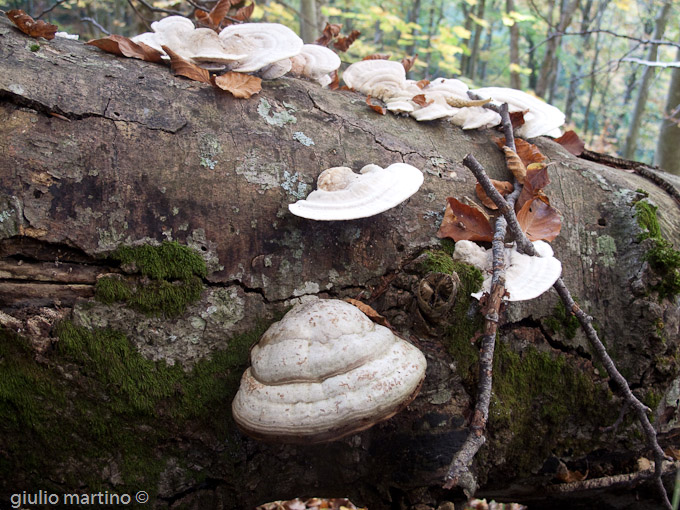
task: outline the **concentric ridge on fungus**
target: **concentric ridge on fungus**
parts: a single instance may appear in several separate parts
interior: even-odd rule
[[[423,354],[411,344],[397,337],[388,329],[374,323],[354,306],[339,300],[318,300],[296,306],[279,322],[272,325],[251,352],[251,366],[243,375],[240,388],[232,404],[233,417],[243,432],[257,439],[294,443],[310,443],[330,441],[358,432],[393,416],[415,398],[424,379],[426,364]]]

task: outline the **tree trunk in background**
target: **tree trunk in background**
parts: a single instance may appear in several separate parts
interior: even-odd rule
[[[644,69],[641,83],[632,118],[629,123],[629,130],[627,134],[623,151],[623,157],[626,159],[634,159],[638,137],[641,126],[652,79],[657,70],[650,66],[646,66]],[[662,39],[664,34],[668,16],[672,4],[672,0],[667,0],[664,4],[656,21],[653,39],[658,40]],[[658,45],[651,45],[647,56],[647,60],[656,62],[658,54]]]
[[[566,123],[570,123],[577,97],[577,91],[581,85],[583,77],[581,75],[585,63],[583,58],[586,51],[590,48],[591,37],[590,33],[583,36],[581,44],[578,43],[575,61],[575,71],[569,82],[569,87],[564,111],[566,119]],[[587,0],[586,5],[581,7],[582,16],[581,29],[582,32],[589,30],[591,22],[590,14],[593,3],[593,0]]]
[[[491,48],[493,33],[493,25],[490,21],[486,30],[486,34],[485,41],[482,47],[482,52],[488,52]],[[486,59],[483,59],[479,66],[479,82],[483,83],[486,77],[487,65]],[[496,1],[492,2],[491,11],[494,11],[496,6]]]
[[[418,124],[413,118],[375,114],[358,92],[325,90],[313,82],[287,77],[262,83],[262,92],[241,100],[208,85],[172,75],[167,66],[117,57],[80,42],[56,38],[31,51],[33,41],[0,17],[0,445],[0,506],[19,491],[149,493],[149,510],[245,510],[278,498],[346,496],[371,510],[433,508],[447,498],[463,509],[464,492],[441,490],[447,466],[466,438],[473,406],[478,350],[470,341],[482,313],[479,304],[460,289],[455,302],[434,307],[415,298],[427,273],[450,271],[451,258],[437,234],[448,197],[475,196],[475,181],[459,162],[472,152],[494,179],[507,179],[508,171],[493,130],[463,130],[444,120]],[[640,510],[632,487],[562,493],[555,479],[557,460],[600,477],[637,471],[637,460],[647,450],[635,424],[625,420],[616,431],[603,435],[600,428],[615,421],[621,407],[596,365],[587,341],[549,290],[533,301],[509,302],[498,326],[497,362],[487,441],[474,463],[480,496],[566,509],[573,498],[626,497]],[[230,405],[258,332],[297,302],[318,298],[362,298],[424,352],[429,366],[422,390],[408,408],[382,424],[330,444],[280,445],[253,440],[241,433],[233,422]],[[666,189],[641,176],[576,158],[549,138],[533,140],[548,160],[551,183],[544,191],[563,217],[561,234],[552,242],[565,282],[596,321],[620,368],[653,405],[662,446],[671,445],[680,431],[677,403],[680,309],[653,290],[660,278],[644,261],[652,240],[642,241],[636,213],[643,188],[658,208],[660,230],[669,243],[680,244],[680,209]],[[423,173],[423,185],[408,200],[376,216],[348,221],[311,221],[292,215],[287,206],[309,195],[321,170],[342,165],[357,170],[370,162],[385,167],[396,162],[410,163]],[[175,241],[206,265],[198,297],[176,316],[146,315],[118,298],[93,297],[99,281],[128,283],[161,301],[168,288],[181,289],[182,281],[143,276],[137,264],[121,263],[112,252],[118,248],[155,250],[165,240]],[[151,254],[140,261],[193,271],[180,260],[164,261]],[[71,321],[66,330],[51,328],[57,317]],[[605,508],[600,499],[588,508]]]
[[[420,16],[421,8],[421,0],[415,0],[412,5],[408,12],[408,21],[413,23],[417,23]],[[414,36],[413,43],[407,47],[407,55],[414,56],[417,52],[418,43],[414,37],[420,33],[417,29],[412,31],[412,35]]]
[[[667,171],[675,174],[680,175],[680,68],[674,68],[672,72],[672,76],[664,112],[665,116],[670,116],[675,111],[673,119],[665,118],[662,122],[655,157],[655,164]],[[680,61],[680,49],[677,50],[676,57],[676,61]]]
[[[300,11],[300,33],[301,37],[305,43],[311,43],[319,37],[319,30],[317,24],[318,20],[317,5],[316,0],[301,0]]]
[[[556,27],[549,34],[550,38],[546,44],[546,51],[543,60],[535,92],[540,97],[545,97],[549,92],[555,79],[557,67],[557,58],[562,39],[561,34],[567,29],[571,22],[573,15],[579,4],[580,0],[574,0],[570,2],[567,0],[562,0],[561,4],[559,21]]]
[[[471,47],[470,60],[469,58],[467,69],[464,71],[469,78],[474,81],[476,77],[480,55],[480,48],[481,36],[485,26],[475,22],[475,28]],[[480,20],[484,20],[486,0],[478,0],[476,16]]]
[[[518,71],[511,69],[515,66],[519,67],[519,28],[516,21],[513,20],[513,24],[509,27],[510,35],[510,46],[509,59],[511,68],[510,73],[510,88],[521,89],[521,77]],[[506,11],[508,15],[515,10],[514,0],[506,0]]]

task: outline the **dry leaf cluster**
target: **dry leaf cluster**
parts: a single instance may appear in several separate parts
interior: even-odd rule
[[[365,508],[360,508],[354,505],[351,501],[346,498],[315,498],[305,499],[296,498],[288,501],[277,501],[263,504],[255,508],[258,510],[346,510],[368,510]]]
[[[57,25],[50,24],[40,20],[36,21],[22,10],[18,9],[7,11],[6,15],[21,31],[30,36],[35,38],[42,37],[48,40],[53,39],[58,29]]]
[[[219,0],[209,12],[198,9],[195,12],[195,17],[200,24],[208,28],[218,31],[224,27],[235,23],[247,21],[253,13],[255,5],[252,1],[247,5],[245,0]]]
[[[519,183],[523,183],[523,189],[515,205],[517,218],[523,230],[531,241],[543,240],[552,242],[559,234],[561,227],[561,216],[558,210],[551,206],[548,198],[542,190],[550,183],[544,156],[535,145],[520,139],[515,139],[517,153],[506,146],[504,138],[495,141],[505,153],[507,165]],[[490,242],[493,238],[493,228],[488,216],[484,211],[466,204],[449,196],[443,220],[438,233],[440,238],[450,238],[455,241],[464,240]],[[481,185],[476,184],[476,194],[483,205],[491,210],[497,209],[495,205],[482,189]],[[492,180],[491,182],[499,193],[504,196],[512,192],[513,186],[511,182]]]

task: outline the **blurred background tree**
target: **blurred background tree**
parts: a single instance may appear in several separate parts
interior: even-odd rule
[[[306,42],[315,40],[327,22],[343,24],[343,34],[357,28],[362,35],[341,58],[348,64],[373,53],[389,53],[394,61],[408,55],[419,54],[409,78],[458,77],[472,86],[510,86],[532,92],[565,111],[570,126],[583,138],[589,148],[661,165],[679,174],[677,151],[680,146],[678,103],[680,42],[680,2],[671,0],[385,0],[263,0],[257,2],[252,20],[283,23],[302,35]],[[130,36],[149,30],[150,22],[175,13],[191,17],[196,9],[210,10],[216,0],[0,0],[0,9],[22,9],[84,39],[115,33]]]

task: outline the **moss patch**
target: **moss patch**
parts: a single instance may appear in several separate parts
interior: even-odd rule
[[[106,304],[122,302],[134,309],[147,315],[173,317],[180,315],[185,311],[187,306],[199,299],[203,286],[201,279],[207,275],[206,264],[202,257],[192,249],[174,242],[165,242],[158,246],[145,245],[134,247],[122,246],[111,254],[111,258],[120,261],[123,267],[129,271],[141,273],[145,278],[123,278],[116,275],[101,278],[96,282],[95,297]]]
[[[198,361],[189,373],[179,367],[149,360],[140,355],[124,335],[111,329],[90,330],[65,322],[57,327],[58,341],[56,349],[48,353],[43,361],[37,362],[26,341],[8,330],[0,328],[0,436],[0,448],[5,454],[0,457],[0,496],[16,489],[17,475],[23,481],[22,489],[62,490],[67,487],[88,492],[106,486],[102,472],[112,461],[116,463],[123,483],[115,488],[118,493],[143,488],[153,496],[158,478],[171,457],[184,458],[178,445],[189,440],[185,436],[187,430],[198,431],[221,442],[227,441],[237,431],[231,418],[230,403],[237,390],[241,375],[247,364],[249,349],[266,328],[264,324],[251,332],[231,339],[228,349],[214,353],[211,358]],[[48,482],[62,478],[60,484]]]
[[[657,291],[660,299],[668,298],[672,299],[680,293],[680,251],[676,250],[670,242],[662,238],[657,216],[658,207],[641,200],[634,204],[636,218],[643,232],[640,236],[640,240],[649,239],[653,240],[653,247],[646,253],[645,258],[653,270],[660,278],[660,282],[653,286],[652,290]]]
[[[577,318],[567,311],[562,301],[559,301],[553,310],[552,316],[545,319],[544,322],[546,326],[554,332],[563,332],[567,339],[573,339],[580,326]],[[575,302],[579,300],[574,297]]]

